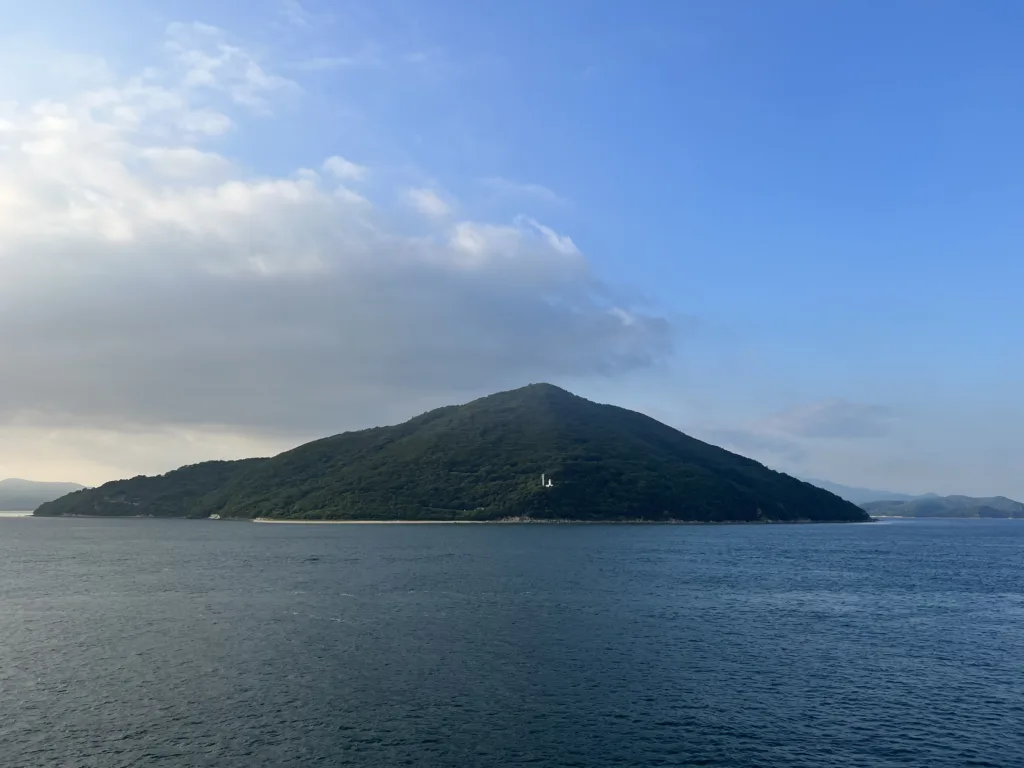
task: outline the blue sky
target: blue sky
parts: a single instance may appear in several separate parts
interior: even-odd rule
[[[1024,172],[1024,54],[1019,44],[1024,8],[1015,2],[584,2],[282,2],[74,3],[0,3],[4,24],[0,101],[13,101],[22,118],[41,100],[68,105],[156,68],[166,91],[231,119],[230,131],[156,139],[164,113],[148,115],[123,144],[197,149],[231,165],[225,175],[201,184],[292,178],[336,155],[366,170],[341,179],[374,209],[373,223],[347,219],[308,248],[377,252],[351,233],[364,225],[409,243],[457,244],[467,221],[496,249],[529,250],[532,266],[503,267],[464,286],[431,271],[417,298],[394,287],[411,281],[401,259],[356,292],[414,303],[447,292],[465,302],[458,319],[435,307],[413,320],[370,314],[320,319],[346,327],[365,322],[361,346],[312,351],[363,361],[367,372],[350,380],[324,368],[335,401],[285,381],[272,394],[318,402],[335,415],[322,421],[283,413],[273,425],[235,413],[223,423],[195,404],[120,410],[95,398],[57,393],[3,403],[9,445],[39,445],[28,459],[0,444],[0,473],[94,480],[197,458],[270,450],[319,432],[412,415],[417,409],[536,379],[554,380],[588,396],[636,408],[785,471],[895,490],[1024,495],[1020,353]],[[185,257],[171,248],[164,261],[125,270],[96,258],[94,272],[143,297],[150,277]],[[450,381],[431,364],[405,365],[435,320]],[[233,50],[231,65],[211,71],[224,82],[195,81],[196,51]],[[9,264],[39,264],[38,238],[9,230]],[[5,374],[33,393],[54,372],[22,362]],[[202,398],[202,375],[219,376],[214,363],[174,357],[174,369],[196,371],[187,388]],[[619,333],[598,317],[611,305],[645,321]],[[11,267],[6,284],[23,296],[42,279]],[[477,376],[483,350],[510,361],[490,378]],[[516,352],[536,335],[564,350],[531,356]],[[322,202],[314,197],[280,228],[301,228]],[[572,317],[545,313],[553,290],[561,306],[588,298]],[[34,159],[7,186],[43,183]],[[135,218],[133,236],[147,254],[160,250]],[[69,195],[89,181],[45,177]],[[191,243],[195,253],[220,253],[224,239]],[[553,283],[542,283],[553,254],[565,259]],[[120,450],[128,431],[151,450]],[[161,184],[146,176],[146,190],[166,203]],[[85,340],[109,346],[109,326]],[[302,366],[299,343],[282,358]],[[364,393],[377,388],[391,399],[380,403]],[[54,428],[66,446],[54,459]],[[304,333],[323,327],[311,313]],[[165,228],[158,243],[180,242]]]

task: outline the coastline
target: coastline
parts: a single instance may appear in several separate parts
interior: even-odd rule
[[[481,524],[496,523],[505,521],[465,520],[308,520],[276,518],[253,518],[250,522],[274,524],[301,524],[324,525],[340,524],[361,525],[386,524],[396,525],[449,524]]]
[[[489,520],[311,520],[276,518],[252,518],[250,522],[268,524],[314,525],[459,525],[463,524],[480,525],[783,525],[806,524],[851,524],[875,522],[875,520],[807,520],[717,521],[667,520],[646,520],[640,519],[618,520],[547,519],[525,518],[513,518]]]
[[[783,520],[719,521],[619,519],[598,520],[588,519],[553,519],[517,518],[486,520],[376,520],[372,519],[354,520],[309,520],[280,518],[204,517],[138,515],[84,515],[78,514],[56,515],[37,515],[31,512],[0,513],[0,518],[66,519],[130,519],[205,520],[247,523],[306,525],[553,525],[787,525],[820,524],[857,524],[896,520],[1015,520],[1024,518],[981,518],[953,517],[933,518],[887,515],[872,516],[869,520]]]
[[[684,525],[702,526],[723,525],[793,525],[816,524],[859,524],[876,522],[885,518],[873,517],[868,520],[812,520],[808,519],[790,520],[723,521],[620,519],[564,519],[508,518],[485,520],[410,520],[406,519],[318,520],[278,518],[206,517],[139,515],[37,515],[29,513],[14,516],[37,519],[61,519],[178,520],[297,525],[514,525]]]

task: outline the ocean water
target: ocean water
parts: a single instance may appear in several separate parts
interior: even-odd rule
[[[788,768],[1024,766],[1024,521],[899,521],[861,525],[717,526],[296,526],[207,521],[0,518],[0,765],[15,767],[218,766],[642,766],[673,765]]]

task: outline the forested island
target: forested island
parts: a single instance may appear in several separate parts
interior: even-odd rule
[[[72,493],[37,508],[36,516],[72,515],[313,520],[427,520],[458,521],[537,520],[691,522],[868,522],[867,512],[831,493],[694,438],[642,414],[614,406],[595,403],[548,384],[537,384],[425,413],[402,424],[351,432],[317,440],[271,458],[208,462],[184,467],[156,477],[135,477]]]

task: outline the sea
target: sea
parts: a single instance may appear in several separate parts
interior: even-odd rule
[[[1024,766],[1024,520],[897,520],[867,524],[771,525],[277,525],[223,521],[0,517],[0,767],[9,768],[420,766],[699,766],[787,768]]]

